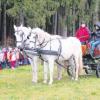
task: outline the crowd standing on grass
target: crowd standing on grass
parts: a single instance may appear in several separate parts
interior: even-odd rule
[[[14,69],[19,66],[22,65],[26,65],[30,64],[28,58],[26,57],[24,57],[23,53],[17,48],[7,47],[9,48],[4,48],[0,47],[0,70],[1,70],[5,68],[9,68]]]

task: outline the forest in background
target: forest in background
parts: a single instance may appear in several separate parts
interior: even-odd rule
[[[42,28],[43,29],[51,34],[57,34],[63,36],[74,36],[76,29],[78,28],[82,21],[86,21],[85,22],[92,32],[93,30],[93,26],[95,22],[100,21],[100,0],[0,0],[0,43],[5,46],[9,45],[13,45],[15,41],[13,25],[18,25],[22,24],[25,26],[30,26],[31,28],[38,27]]]

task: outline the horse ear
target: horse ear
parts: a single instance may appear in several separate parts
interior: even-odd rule
[[[23,24],[21,23],[20,27],[23,27]]]
[[[15,24],[14,26],[14,30],[17,30],[17,28]]]
[[[28,27],[29,31],[31,31],[31,27]]]

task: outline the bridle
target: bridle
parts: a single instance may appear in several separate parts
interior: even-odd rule
[[[16,40],[16,43],[22,43],[24,38],[24,32],[21,30],[16,29],[18,30],[14,32],[18,33],[17,34],[20,32],[21,32],[23,33],[19,36],[21,36],[21,40],[20,41]]]
[[[36,34],[34,35],[36,36],[32,37],[35,41],[30,41],[30,43],[34,43],[34,47],[31,48],[36,49],[37,49],[38,46],[39,48],[40,49],[41,49],[47,45],[50,41],[54,40],[55,39],[51,39],[47,41],[46,42],[45,37],[42,41],[41,43],[39,39],[38,40],[38,35],[35,33],[32,34]],[[31,33],[27,36],[27,39],[30,39],[30,37],[32,33]],[[37,43],[38,43],[38,44],[37,45]],[[27,43],[27,45],[28,45],[28,44]]]

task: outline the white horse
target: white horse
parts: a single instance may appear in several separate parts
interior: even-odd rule
[[[22,26],[23,25],[16,27],[18,26],[14,25],[15,35],[17,44],[16,42],[16,46],[22,48],[24,47],[23,43],[27,38],[27,37],[30,33],[31,32],[31,28],[29,26],[29,28]],[[37,83],[38,79],[37,74],[37,69],[38,71],[37,67],[38,69],[37,64],[38,57],[36,52],[32,52],[29,50],[24,50],[25,55],[28,56],[30,62],[32,67],[32,75],[33,73],[32,77],[32,81],[33,83]],[[34,53],[34,54],[33,55],[33,53]]]
[[[75,60],[75,67],[76,65],[75,71],[75,75],[74,79],[77,80],[78,80],[79,71],[83,69],[82,55],[81,44],[79,40],[75,37],[62,38],[58,36],[58,39],[57,36],[55,36],[51,35],[44,31],[39,28],[34,28],[31,33],[28,37],[28,38],[25,43],[26,43],[26,45],[30,48],[36,49],[37,45],[38,47],[39,45],[38,50],[40,50],[40,55],[41,53],[42,59],[43,59],[48,62],[49,66],[50,76],[49,84],[52,84],[53,80],[53,76],[54,62],[54,61],[58,60],[56,61],[62,62],[68,60],[72,56],[74,56]],[[45,63],[44,66],[44,83],[47,83],[48,79],[48,75],[47,77],[48,72],[47,63]],[[56,52],[58,54],[55,54]],[[49,55],[48,53],[49,51]],[[52,54],[53,52],[54,54]]]
[[[29,46],[27,45],[25,45],[25,41],[27,40],[27,35],[28,37],[31,32],[31,28],[30,27],[26,27],[22,26],[23,25],[16,27],[18,26],[14,25],[15,34],[16,40],[16,46],[20,48],[25,48]],[[29,57],[30,64],[31,62],[33,76],[32,81],[33,83],[37,83],[38,80],[37,73],[38,68],[37,65],[38,56],[36,55],[38,55],[37,52],[30,50],[32,49],[27,50],[29,49],[25,50],[27,49],[23,49],[24,53]],[[58,71],[58,80],[60,80],[62,76],[61,73],[62,75],[61,71],[61,67],[59,64],[57,68],[59,69],[57,69]],[[55,34],[54,38],[60,38],[60,36],[56,36]],[[45,67],[46,63],[44,60],[44,69],[45,71]]]

